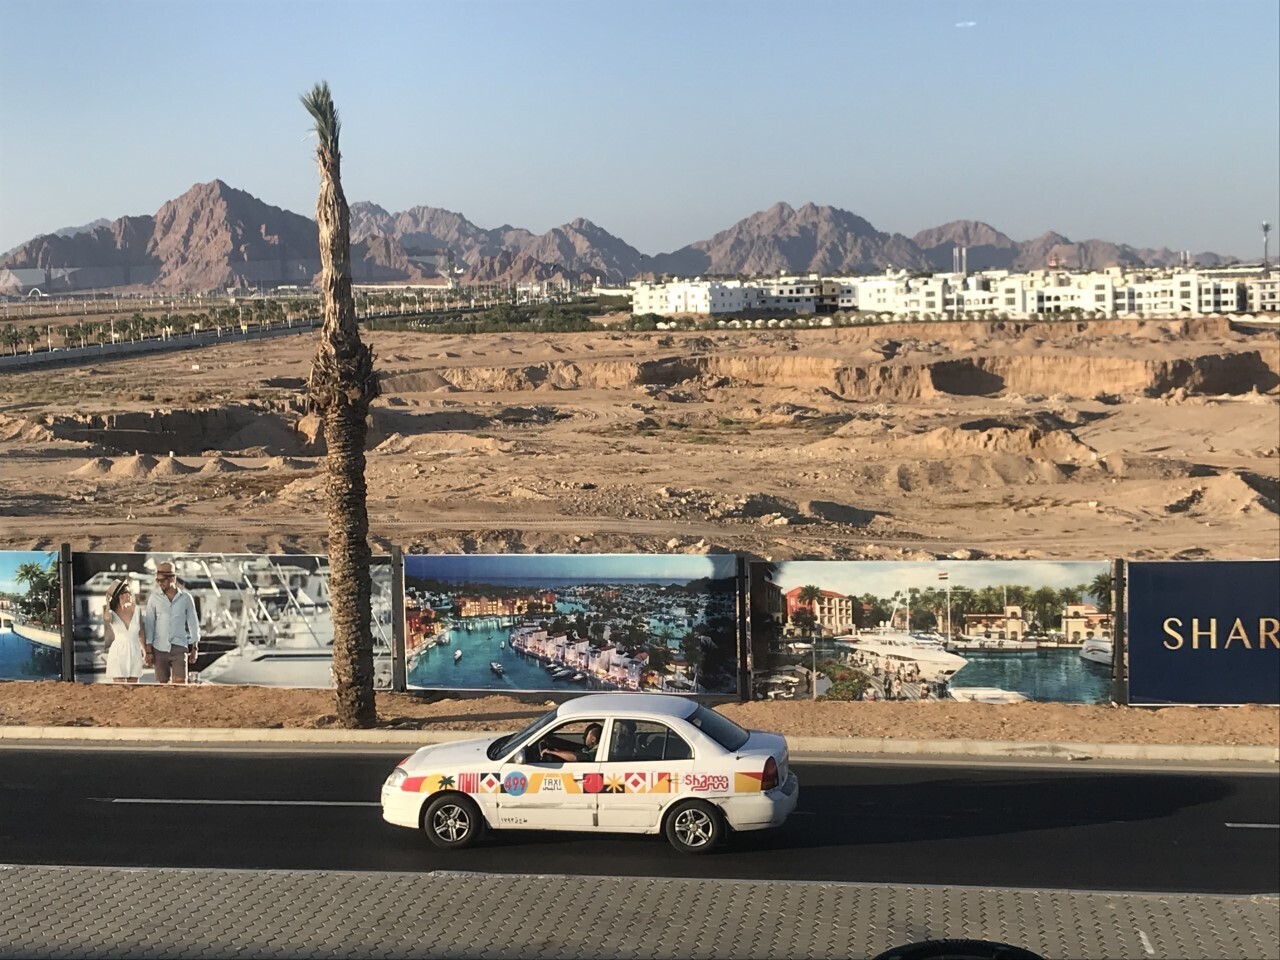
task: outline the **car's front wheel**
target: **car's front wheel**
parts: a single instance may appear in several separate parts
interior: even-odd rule
[[[483,833],[484,827],[483,817],[475,803],[466,796],[458,794],[444,794],[433,799],[426,808],[422,817],[422,828],[432,844],[443,849],[460,849],[468,847],[475,843]]]
[[[699,854],[710,852],[723,839],[725,831],[723,818],[719,810],[711,804],[700,800],[682,801],[671,809],[666,818],[665,835],[674,848],[684,853]]]

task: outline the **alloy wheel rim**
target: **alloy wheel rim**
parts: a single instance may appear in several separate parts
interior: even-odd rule
[[[704,846],[710,841],[713,830],[711,818],[704,811],[696,810],[687,810],[682,812],[677,816],[676,825],[676,832],[682,843],[687,846],[692,847]]]
[[[451,841],[456,841],[466,836],[470,828],[469,818],[463,808],[453,805],[443,807],[436,812],[433,823],[435,833],[442,838]]]

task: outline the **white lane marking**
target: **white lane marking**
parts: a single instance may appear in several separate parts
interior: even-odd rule
[[[88,798],[92,801],[112,803],[135,804],[204,805],[287,806],[380,807],[380,802],[372,801],[319,801],[297,800],[239,800],[217,799],[178,799],[156,798]]]
[[[1228,828],[1247,829],[1280,829],[1280,824],[1262,823],[1241,823],[1227,822],[1223,825]]]
[[[1139,928],[1137,931],[1144,950],[1148,956],[1155,956],[1155,951],[1145,931]]]

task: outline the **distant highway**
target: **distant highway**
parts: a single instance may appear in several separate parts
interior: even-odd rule
[[[30,749],[0,748],[0,859],[9,863],[391,871],[473,870],[486,872],[846,881],[1170,892],[1275,893],[1280,886],[1280,779],[1274,774],[961,765],[797,762],[802,798],[795,816],[780,830],[736,836],[723,851],[699,859],[676,854],[662,838],[524,832],[493,834],[478,848],[451,854],[433,849],[419,834],[382,823],[377,802],[380,783],[407,750],[317,753],[235,752],[199,750]]]

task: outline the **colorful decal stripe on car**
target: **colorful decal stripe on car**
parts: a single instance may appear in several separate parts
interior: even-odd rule
[[[568,794],[621,794],[698,792],[727,793],[730,789],[730,778],[723,774],[683,774],[669,772],[631,771],[605,774],[589,773],[576,777],[570,773],[537,771],[528,773],[513,771],[504,779],[496,772],[447,774],[432,774],[406,778],[399,787],[404,792],[432,793],[443,790],[456,790],[469,794],[496,794],[519,795],[552,792]],[[762,773],[738,773],[734,773],[733,788],[736,792],[761,792]]]
[[[734,777],[734,788],[735,792],[761,792],[762,788],[763,772],[759,773],[747,772],[735,772]]]

